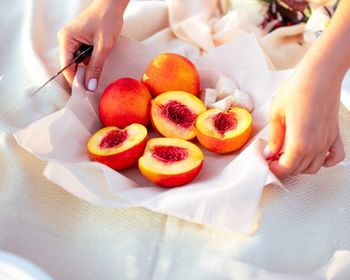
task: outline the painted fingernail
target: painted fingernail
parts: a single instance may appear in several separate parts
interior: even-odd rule
[[[88,90],[93,92],[94,91],[96,90],[97,84],[97,79],[93,78],[94,79],[90,79],[88,83]]]

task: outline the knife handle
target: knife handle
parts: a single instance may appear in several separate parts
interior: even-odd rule
[[[78,49],[74,54],[74,60],[76,63],[80,63],[84,61],[87,58],[91,56],[93,50],[93,46],[85,44],[82,43]]]

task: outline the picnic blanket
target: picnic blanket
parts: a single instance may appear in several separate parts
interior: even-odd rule
[[[248,279],[322,279],[347,279],[349,263],[350,235],[350,176],[349,167],[344,165],[322,170],[315,176],[300,176],[288,179],[283,182],[288,191],[276,187],[266,188],[263,192],[259,209],[260,227],[254,236],[246,237],[200,225],[140,208],[132,209],[112,209],[97,206],[78,199],[49,181],[42,175],[45,163],[21,148],[14,139],[13,133],[44,117],[61,109],[69,99],[70,89],[62,78],[56,81],[38,95],[31,98],[27,96],[59,68],[56,32],[90,3],[82,0],[62,1],[35,0],[27,1],[15,0],[1,5],[0,68],[1,117],[0,122],[0,248],[24,256],[40,266],[56,279],[182,279],[242,279],[242,274]],[[130,4],[125,17],[124,36],[169,50],[181,50],[190,58],[196,57],[214,48],[232,41],[243,33],[254,32],[253,28],[237,28],[229,18],[238,16],[224,9],[220,1],[139,1]],[[306,46],[281,45],[293,49],[290,60],[281,62],[268,45],[272,42],[280,44],[291,29],[285,35],[279,30],[280,35],[271,33],[259,39],[266,54],[266,61],[271,68],[282,69],[292,67],[306,50]],[[349,112],[342,106],[339,117],[347,156],[350,151]]]

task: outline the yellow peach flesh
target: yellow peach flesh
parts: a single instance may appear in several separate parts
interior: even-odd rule
[[[207,149],[214,152],[219,153],[227,153],[235,151],[241,148],[249,139],[252,129],[252,118],[249,112],[241,108],[236,107],[229,110],[229,113],[232,113],[235,120],[234,124],[231,128],[226,131],[222,132],[218,130],[215,124],[215,117],[221,113],[228,114],[217,109],[212,109],[205,112],[198,116],[196,123],[196,131],[197,137],[200,143]]]
[[[217,138],[223,138],[223,139],[236,137],[243,133],[251,124],[252,120],[251,115],[245,110],[237,107],[232,109],[228,112],[233,112],[237,120],[237,124],[235,128],[227,131],[223,135],[218,131],[213,123],[213,119],[217,114],[221,112],[219,109],[212,109],[208,110],[205,114],[202,114],[198,117],[196,122],[200,128],[201,133],[205,134],[205,135]]]
[[[145,149],[144,155],[139,159],[139,166],[142,166],[143,171],[150,173],[157,173],[157,175],[175,175],[187,172],[195,168],[200,165],[203,160],[203,154],[201,150],[194,144],[187,141],[181,139],[167,138],[154,138],[149,140]],[[152,151],[152,147],[158,146],[169,146],[180,147],[186,149],[187,153],[187,157],[183,160],[170,162],[165,162],[161,161],[154,157]]]
[[[105,138],[108,133],[118,129],[119,128],[113,127],[107,127],[103,128],[94,134],[89,140],[87,144],[87,149],[95,155],[98,156],[107,156],[121,153],[128,150],[144,140],[147,135],[147,129],[143,125],[137,124],[132,124],[125,129],[120,131],[127,131],[127,139],[118,145],[112,147],[106,148],[101,148],[100,145],[101,141]]]
[[[189,93],[181,91],[171,91],[162,94],[157,97],[152,101],[151,110],[151,120],[157,131],[164,136],[168,137],[172,137],[179,138],[187,140],[195,138],[195,132],[194,128],[195,120],[198,115],[206,110],[204,105],[201,100]],[[176,102],[181,105],[183,105],[190,114],[193,114],[193,121],[191,124],[181,125],[181,123],[171,119],[164,115],[163,111],[163,107],[172,102]]]

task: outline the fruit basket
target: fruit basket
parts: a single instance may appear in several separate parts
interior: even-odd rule
[[[141,174],[137,167],[118,172],[98,162],[91,161],[86,149],[86,143],[93,133],[102,127],[98,115],[98,103],[100,95],[107,85],[118,78],[129,77],[140,80],[149,62],[156,56],[165,51],[152,46],[139,43],[124,38],[120,40],[107,60],[96,94],[85,91],[83,81],[85,67],[79,67],[72,91],[72,95],[64,108],[16,132],[14,136],[22,147],[41,159],[48,162],[43,175],[78,198],[106,207],[143,207],[153,211],[159,212],[201,224],[247,234],[252,232],[262,191],[265,185],[278,181],[269,170],[264,154],[269,103],[275,91],[288,74],[288,71],[278,72],[269,70],[262,51],[253,35],[247,35],[214,50],[203,56],[191,59],[199,71],[202,88],[212,87],[220,74],[224,74],[235,80],[242,90],[250,93],[254,99],[253,126],[252,137],[249,143],[237,152],[221,155],[213,153],[201,148],[204,154],[204,163],[200,174],[190,183],[182,187],[167,189],[161,188],[147,181]],[[239,51],[244,48],[244,54]],[[151,132],[151,138],[156,134]]]

